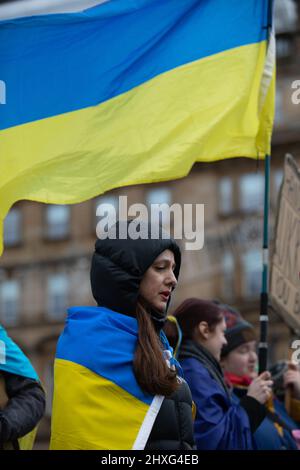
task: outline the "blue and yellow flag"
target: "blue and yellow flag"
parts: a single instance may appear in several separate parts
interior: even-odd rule
[[[147,441],[163,400],[163,396],[152,396],[145,394],[137,383],[133,370],[133,360],[136,348],[138,332],[138,324],[135,318],[120,314],[103,307],[73,307],[69,309],[65,328],[58,342],[54,373],[54,397],[53,402],[50,449],[55,450],[114,450],[143,449]]]
[[[268,41],[269,0],[42,0],[38,1],[21,0],[0,5],[0,224],[14,202],[23,199],[62,204],[80,202],[116,187],[184,177],[196,161],[209,161],[242,156],[256,158],[269,153],[274,111],[274,41]]]
[[[0,324],[0,370],[34,380],[39,381],[38,375],[31,364],[29,360],[18,346],[13,341],[7,334],[4,328]]]
[[[2,371],[39,381],[38,375],[28,359],[21,350],[12,340],[7,334],[4,328],[0,324],[0,372]],[[18,438],[20,450],[28,450],[32,449],[34,442],[37,429],[36,427],[35,429],[26,435],[19,439]]]

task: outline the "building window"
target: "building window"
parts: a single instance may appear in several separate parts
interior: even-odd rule
[[[288,37],[278,37],[276,41],[276,52],[278,59],[286,59],[292,56],[293,50],[294,50],[293,46],[293,42],[292,38]]]
[[[46,209],[46,223],[47,225],[46,230],[46,234],[47,238],[54,240],[64,239],[69,235],[70,229],[70,207],[65,205],[49,205]]]
[[[231,252],[227,252],[223,254],[222,263],[222,298],[227,299],[233,299],[235,294],[234,275],[235,270],[234,257],[232,253]]]
[[[233,210],[233,183],[231,178],[229,177],[224,177],[220,179],[219,188],[219,210],[222,216],[223,215],[229,215]]]
[[[248,174],[241,176],[240,181],[240,209],[245,212],[258,212],[262,211],[264,202],[264,175],[256,173],[254,174]]]
[[[159,219],[159,223],[163,225],[169,222],[170,207],[172,203],[171,192],[168,188],[154,188],[148,191],[146,197],[146,202],[150,211],[149,217],[151,214]],[[159,208],[154,205],[168,204],[166,205],[168,206]]]
[[[18,245],[21,241],[22,238],[21,233],[21,211],[17,208],[13,208],[7,215],[4,221],[4,243],[6,247]]]
[[[275,21],[275,30],[277,34],[280,33],[292,32],[296,30],[297,26],[297,18],[298,18],[296,1],[292,0],[275,0],[275,7],[274,11]]]
[[[252,249],[242,255],[243,273],[243,292],[244,296],[249,298],[258,297],[261,291],[262,283],[262,257],[261,250],[257,249]]]
[[[68,306],[69,286],[68,278],[66,274],[53,274],[48,279],[48,303],[47,308],[49,317],[54,320],[64,320],[66,310]]]
[[[20,285],[19,281],[15,280],[7,280],[0,283],[0,321],[6,326],[12,326],[17,325],[20,311]]]

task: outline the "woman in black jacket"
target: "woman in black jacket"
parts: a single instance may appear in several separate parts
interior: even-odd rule
[[[177,374],[176,365],[166,338],[162,331],[171,294],[177,283],[180,267],[181,257],[178,245],[170,238],[151,239],[151,227],[143,224],[139,227],[144,233],[142,238],[132,238],[129,234],[139,228],[135,221],[123,221],[114,226],[107,238],[97,241],[91,269],[91,283],[93,295],[98,307],[78,307],[70,310],[65,330],[59,341],[56,358],[51,449],[128,449],[177,450],[192,449],[194,445],[193,434],[192,401],[189,388],[184,380]],[[125,230],[127,236],[123,239],[119,230]],[[91,391],[92,382],[97,393]]]

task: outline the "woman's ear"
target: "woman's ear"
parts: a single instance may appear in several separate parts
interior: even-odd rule
[[[205,339],[205,340],[208,339],[210,332],[209,327],[207,322],[203,321],[198,324],[198,331],[200,335],[200,338]]]

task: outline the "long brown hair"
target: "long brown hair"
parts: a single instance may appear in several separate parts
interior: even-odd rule
[[[134,372],[138,383],[142,390],[152,395],[161,395],[168,396],[178,389],[179,384],[177,380],[177,375],[176,371],[169,368],[163,355],[162,347],[158,336],[146,307],[140,302],[137,302],[136,316],[138,323],[138,341],[133,364]]]

